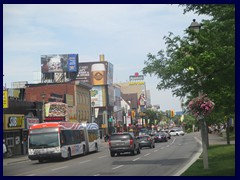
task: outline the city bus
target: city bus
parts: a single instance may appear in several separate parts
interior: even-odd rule
[[[31,126],[29,130],[28,143],[28,158],[32,160],[37,160],[40,162],[50,159],[55,158],[60,158],[69,159],[73,156],[80,155],[80,154],[85,155],[90,152],[97,152],[100,145],[100,139],[99,128],[96,123],[89,123],[83,124],[75,122],[44,122],[46,123],[35,124]]]

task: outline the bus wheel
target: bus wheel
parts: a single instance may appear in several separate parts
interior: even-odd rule
[[[84,145],[83,147],[83,154],[85,157],[86,153],[86,149]]]
[[[67,159],[70,160],[71,158],[71,152],[69,148],[68,153]]]
[[[99,145],[95,144],[95,151],[98,152],[98,146]]]

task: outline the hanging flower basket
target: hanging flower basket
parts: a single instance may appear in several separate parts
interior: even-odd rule
[[[214,102],[209,99],[206,94],[200,97],[197,97],[193,99],[189,102],[188,107],[189,111],[199,120],[202,119],[211,113],[213,109],[215,104],[214,103]]]

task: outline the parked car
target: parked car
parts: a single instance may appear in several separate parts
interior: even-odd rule
[[[183,135],[182,136],[185,134],[184,131],[183,131],[179,129],[171,129],[170,131],[170,135],[175,136]]]
[[[167,142],[168,140],[167,134],[164,132],[160,132],[156,134],[155,133],[154,138],[155,142]]]
[[[133,133],[124,132],[122,133],[116,133],[112,134],[109,138],[109,148],[111,157],[115,156],[115,154],[120,155],[120,153],[130,152],[132,155],[139,154],[140,154],[140,146],[138,141],[134,135],[133,134]]]
[[[178,134],[184,136],[185,134],[185,132],[183,130],[179,129],[177,131]]]
[[[146,136],[141,136],[137,137],[138,141],[139,141],[140,149],[142,149],[142,147],[156,148],[155,147],[155,143],[154,139],[150,136],[148,135],[144,135]]]
[[[167,135],[168,139],[171,139],[171,135],[169,131],[170,130],[164,129],[166,130],[161,130],[161,132],[165,132]]]

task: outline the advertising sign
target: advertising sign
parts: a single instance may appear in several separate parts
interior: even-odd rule
[[[3,108],[8,108],[8,91],[7,90],[3,90]]]
[[[7,114],[5,115],[4,116],[4,129],[20,129],[24,128],[24,115],[22,114]]]
[[[101,107],[106,106],[106,91],[105,86],[94,86],[91,90],[91,102],[95,102],[95,107]]]
[[[78,59],[78,55],[76,54],[63,54],[61,55],[42,55],[41,58],[41,72],[44,73],[48,73],[65,72],[77,72]]]
[[[69,119],[67,118],[68,112],[68,108],[67,104],[59,102],[52,102],[45,104],[45,121],[66,121]]]
[[[29,127],[32,126],[34,124],[38,124],[39,123],[39,119],[37,118],[26,118],[27,125],[27,129],[31,128]]]
[[[139,76],[133,75],[135,76],[129,76],[129,80],[132,81],[140,81],[144,80],[144,76],[142,75],[137,75]]]
[[[144,81],[140,81],[136,82],[132,81],[134,82],[129,82],[129,86],[134,85],[144,85],[146,83]]]
[[[79,82],[82,82],[87,83],[95,86],[96,85],[101,85],[112,84],[113,82],[113,66],[111,63],[105,62],[82,62],[84,63],[79,63],[78,75],[77,75],[76,79],[81,81]]]
[[[77,64],[78,64],[77,54],[69,54],[68,57],[68,72],[77,72],[77,66],[78,68]]]

